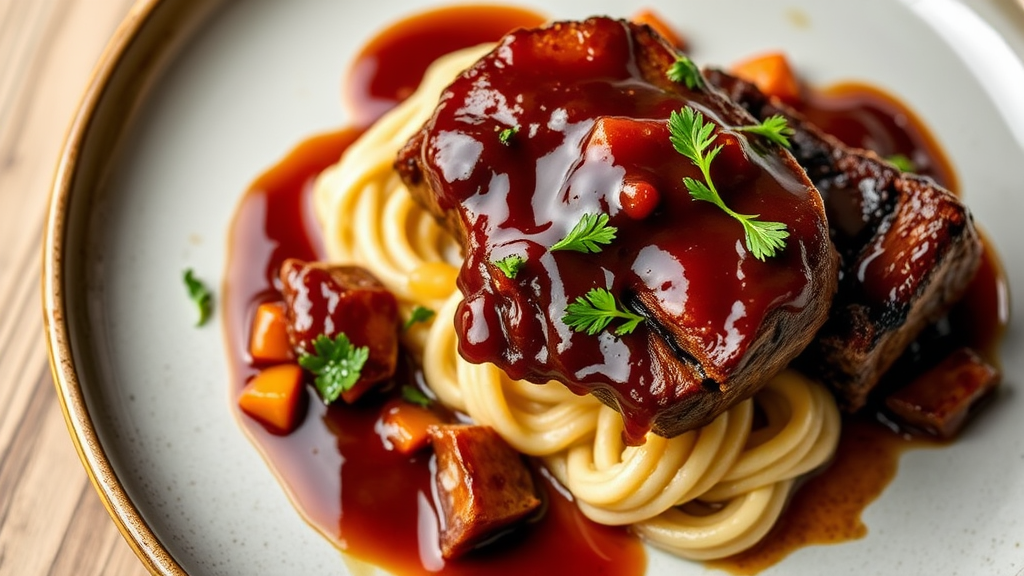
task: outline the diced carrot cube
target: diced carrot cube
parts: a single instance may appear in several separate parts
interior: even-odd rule
[[[686,42],[669,23],[665,21],[661,15],[648,8],[644,8],[636,12],[631,18],[633,22],[650,26],[656,32],[663,37],[679,50],[686,51]]]
[[[276,433],[286,434],[295,429],[297,422],[297,414],[303,389],[303,371],[298,365],[289,363],[272,366],[263,370],[247,383],[238,400],[239,406],[245,413],[259,421]]]
[[[288,323],[285,312],[284,304],[280,302],[268,302],[259,305],[254,315],[249,346],[250,354],[254,362],[263,363],[270,363],[287,362],[295,359],[288,333]]]
[[[422,294],[431,298],[445,298],[455,289],[459,269],[444,262],[427,262],[412,270],[409,275],[409,287],[413,292]]]
[[[443,420],[431,410],[403,401],[395,401],[387,405],[381,413],[380,428],[382,438],[391,444],[394,450],[406,455],[411,455],[428,445],[430,438],[428,431],[428,426],[444,424]]]
[[[801,97],[800,84],[785,55],[780,52],[770,52],[736,63],[731,70],[732,74],[755,85],[765,94],[776,97],[790,104],[800,103]]]

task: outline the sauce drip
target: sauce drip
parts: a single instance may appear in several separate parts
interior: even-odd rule
[[[843,83],[821,90],[809,90],[804,101],[795,107],[818,127],[850,146],[874,151],[883,158],[901,156],[911,161],[915,173],[933,178],[938,184],[955,193],[958,187],[954,171],[934,138],[924,125],[909,108],[892,96],[874,87],[858,83]]]
[[[497,41],[506,33],[518,27],[531,28],[543,24],[548,18],[527,9],[508,6],[457,6],[444,7],[421,13],[393,24],[377,35],[359,51],[353,62],[343,88],[343,99],[352,113],[352,124],[358,126],[368,126],[382,114],[412,94],[419,84],[427,67],[439,56],[463,48]]]
[[[311,205],[312,181],[360,134],[360,130],[345,130],[310,138],[253,183],[237,208],[231,230],[228,262],[222,294],[230,368],[232,405],[239,423],[262,454],[305,519],[335,545],[357,557],[400,574],[544,574],[597,574],[626,575],[643,573],[645,561],[640,543],[623,529],[598,526],[583,517],[558,485],[538,469],[548,507],[544,518],[487,553],[472,555],[462,563],[438,564],[428,455],[405,459],[383,449],[374,427],[382,398],[372,399],[355,408],[308,402],[302,426],[287,436],[276,435],[238,411],[236,400],[245,382],[257,372],[246,349],[253,309],[262,302],[280,299],[278,269],[284,258],[323,259],[324,250]],[[905,449],[936,444],[907,438],[865,418],[845,421],[839,451],[832,466],[799,488],[775,529],[754,549],[710,565],[739,574],[752,574],[776,563],[799,546],[860,538],[867,532],[859,516],[896,473],[899,456]],[[830,92],[814,94],[803,111],[828,126],[846,125],[837,136],[871,142],[898,142],[879,154],[902,153],[948,187],[955,184],[952,170],[925,130],[902,105],[879,91],[862,85],[842,88],[843,99]],[[985,259],[965,299],[952,310],[943,328],[921,338],[925,356],[958,343],[970,345],[997,366],[999,339],[1008,322],[1008,293],[997,255],[986,245]],[[375,94],[398,100],[423,70],[382,65],[375,74],[395,74],[390,88],[367,88],[372,70],[348,85],[352,94]],[[358,125],[363,126],[385,108],[356,99]],[[466,7],[458,8],[478,24],[503,11]],[[406,363],[397,380],[415,381],[421,376]],[[401,27],[385,31],[396,43],[402,39]],[[367,47],[359,57],[373,60],[375,52]],[[883,110],[883,121],[863,120]],[[884,121],[886,115],[911,121]]]

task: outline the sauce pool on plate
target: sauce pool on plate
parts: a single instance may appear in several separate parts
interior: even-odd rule
[[[327,539],[351,555],[399,574],[643,574],[646,562],[641,542],[625,528],[601,526],[584,518],[565,491],[537,464],[533,468],[545,500],[544,513],[495,544],[456,561],[444,563],[437,548],[437,510],[432,495],[429,451],[410,457],[386,450],[375,427],[386,398],[371,398],[354,406],[324,406],[311,393],[301,425],[289,435],[275,434],[237,409],[237,399],[245,383],[259,371],[246,351],[252,315],[259,303],[281,300],[278,270],[284,259],[320,260],[325,256],[310,199],[315,176],[333,163],[370,123],[413,91],[431,60],[454,49],[495,40],[514,27],[540,25],[546,18],[522,9],[466,6],[442,9],[405,20],[377,35],[358,55],[344,89],[355,128],[309,138],[254,182],[239,204],[230,233],[228,262],[222,297],[231,372],[231,396],[238,421],[268,463],[302,516]],[[865,417],[844,421],[843,436],[834,463],[799,489],[774,530],[756,548],[712,565],[737,573],[751,574],[775,563],[799,546],[861,538],[866,532],[859,515],[895,475],[900,452],[924,443],[888,429]],[[956,187],[954,174],[938,146],[909,110],[877,89],[852,83],[833,90],[809,94],[800,110],[850,145],[873,147],[882,156],[902,155],[946,187]],[[1006,323],[1005,280],[995,254],[988,246],[983,265],[963,302],[956,306],[941,329],[929,332],[915,348],[922,358],[953,345],[970,345],[996,366],[998,337]],[[403,359],[395,385],[419,382],[422,376],[411,362]]]

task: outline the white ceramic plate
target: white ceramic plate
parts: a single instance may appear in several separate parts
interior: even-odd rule
[[[263,461],[236,424],[229,405],[226,364],[219,323],[198,330],[180,278],[185,267],[217,285],[225,263],[226,235],[235,205],[250,181],[306,136],[344,124],[338,89],[353,51],[385,23],[431,4],[422,0],[366,2],[303,0],[229,2],[213,13],[202,0],[143,1],[103,62],[72,131],[57,179],[49,229],[44,283],[51,347],[72,432],[104,498],[148,565],[158,573],[338,575],[348,570],[336,550],[300,519]],[[973,0],[969,7],[954,0],[827,2],[819,0],[681,1],[546,0],[529,3],[559,19],[602,13],[625,16],[643,5],[659,10],[690,40],[697,62],[727,64],[761,49],[782,48],[812,84],[864,79],[904,98],[932,129],[954,163],[966,201],[1003,256],[1015,300],[1022,301],[1024,264],[1019,251],[1024,242],[1024,67],[1012,52],[1024,53],[1024,12],[1008,1]],[[958,442],[947,449],[911,452],[902,459],[898,477],[866,512],[867,538],[839,545],[803,548],[768,570],[767,574],[921,574],[1008,575],[1024,573],[1024,451],[1022,319],[1016,316],[1004,343],[1005,385],[998,399]],[[651,553],[649,574],[704,575],[704,566]]]

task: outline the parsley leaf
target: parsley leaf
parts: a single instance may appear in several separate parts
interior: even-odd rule
[[[786,118],[779,114],[777,114],[767,118],[759,124],[739,127],[737,130],[762,136],[770,141],[788,149],[791,145],[789,140],[795,133],[793,129],[789,126]]]
[[[188,291],[190,299],[196,304],[199,314],[196,326],[201,326],[205,324],[211,316],[212,310],[212,294],[208,288],[199,280],[195,277],[192,269],[188,269],[184,271],[183,279]]]
[[[584,214],[572,230],[561,240],[551,247],[549,251],[570,250],[586,253],[596,253],[602,250],[600,244],[608,244],[614,239],[618,228],[608,225],[609,218],[608,214]]]
[[[885,157],[885,160],[889,162],[902,172],[917,172],[918,169],[915,162],[905,155],[901,154],[895,154]]]
[[[672,111],[669,121],[670,140],[674,148],[699,168],[704,178],[703,182],[690,177],[684,178],[683,183],[693,199],[712,203],[741,223],[744,229],[746,247],[756,259],[763,261],[773,256],[785,246],[785,240],[789,235],[785,224],[777,222],[765,222],[757,220],[759,214],[747,215],[737,213],[726,206],[716,189],[710,175],[710,165],[722,148],[721,144],[708,150],[715,140],[713,123],[704,121],[704,115],[700,112],[687,105],[679,113]]]
[[[782,250],[785,246],[785,240],[789,235],[785,224],[777,222],[768,222],[756,220],[758,215],[736,215],[744,228],[746,244],[754,257],[762,261],[769,257],[774,256],[777,251]]]
[[[579,297],[572,303],[568,305],[562,320],[573,330],[579,332],[585,331],[588,335],[594,335],[608,327],[612,320],[619,319],[626,320],[615,331],[616,336],[620,336],[631,333],[640,323],[644,321],[645,317],[620,308],[614,297],[608,290],[601,288],[593,288],[584,296]]]
[[[684,84],[691,90],[703,87],[704,81],[699,69],[694,62],[684,55],[679,55],[674,63],[669,68],[666,73],[667,78],[672,82]]]
[[[525,259],[521,256],[517,254],[514,254],[492,263],[497,267],[510,279],[515,279],[520,270],[525,262]]]
[[[506,146],[510,146],[512,137],[516,135],[520,129],[520,125],[513,126],[515,127],[506,128],[500,131],[498,138],[500,143]]]
[[[403,325],[403,331],[407,331],[415,324],[421,322],[427,322],[436,315],[435,311],[420,305],[416,305],[412,310],[410,316]]]
[[[401,388],[401,396],[406,402],[426,408],[431,404],[432,400],[418,388],[411,385],[403,385]]]
[[[361,371],[369,357],[369,347],[354,347],[344,333],[339,333],[333,340],[321,333],[313,342],[314,354],[303,353],[298,361],[302,367],[315,375],[315,385],[326,405],[336,400],[342,393],[351,389],[359,379]]]

